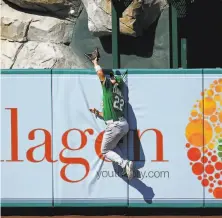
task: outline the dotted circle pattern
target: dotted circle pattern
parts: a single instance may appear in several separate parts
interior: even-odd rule
[[[202,94],[201,92],[202,99],[197,101],[193,106],[193,108],[191,111],[188,124],[186,127],[186,136],[187,142],[186,146],[187,150],[187,154],[193,174],[196,175],[202,186],[207,188],[209,192],[217,199],[222,199],[222,79],[218,79],[213,82],[207,90],[206,88]]]

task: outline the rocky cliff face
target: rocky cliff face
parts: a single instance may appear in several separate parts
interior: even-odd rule
[[[146,29],[155,21],[167,4],[167,0],[124,0],[118,1],[116,0],[117,3],[116,6],[118,9],[120,16],[120,32],[123,34],[132,36],[136,37],[142,35],[143,29]],[[82,0],[83,3],[87,11],[88,15],[88,27],[91,32],[97,36],[99,36],[111,34],[112,30],[112,23],[111,12],[112,14],[111,0]]]
[[[81,1],[79,0],[6,0],[22,8],[27,9],[34,11],[40,11],[46,13],[44,14],[49,14],[62,18],[66,18],[70,17],[70,10],[73,10],[72,17],[78,17],[79,13],[80,13]]]
[[[2,1],[1,4],[2,9],[1,20],[1,43],[2,47],[1,52],[1,69],[22,68],[71,68],[80,67],[78,59],[68,45],[70,44],[72,36],[73,26],[73,22],[52,17],[27,13],[22,12],[14,9]]]
[[[98,37],[111,34],[112,29],[111,16],[111,0],[22,0],[1,0],[1,41],[2,45],[1,64],[1,69],[22,68],[82,68],[83,64],[75,53],[69,46],[72,38],[75,22],[84,6],[88,15],[88,27],[92,34]],[[143,29],[147,29],[157,18],[166,5],[165,0],[132,0],[121,6],[120,30],[122,34],[128,35],[136,37],[141,35]]]

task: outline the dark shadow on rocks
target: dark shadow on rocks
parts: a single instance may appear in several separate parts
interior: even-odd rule
[[[144,30],[143,36],[139,37],[133,37],[124,35],[120,35],[119,47],[120,55],[121,68],[169,68],[169,17],[168,8],[161,13],[160,18],[155,21],[147,30]],[[71,46],[74,52],[79,58],[82,64],[81,68],[93,68],[91,63],[86,60],[83,53],[88,53],[93,51],[97,46],[101,54],[100,65],[104,68],[112,68],[112,39],[111,35],[109,36],[97,37],[90,32],[88,28],[88,16],[85,8],[84,8],[77,20],[74,27],[73,31],[73,35],[72,39]]]
[[[42,6],[41,4],[35,3],[30,3],[26,2],[27,5],[30,5],[30,7],[29,6],[25,7],[21,7],[11,2],[6,0],[1,0],[3,1],[9,6],[15,10],[21,12],[35,15],[51,17],[58,18],[64,20],[68,20],[68,14],[70,10],[70,7],[62,4],[58,4],[57,7],[55,6],[50,7],[50,11],[47,7]],[[73,18],[74,21],[77,18]],[[32,10],[31,8],[32,6],[33,8]],[[70,20],[72,20],[71,18]],[[63,8],[60,8],[61,7]]]
[[[187,38],[188,62],[188,68],[209,68],[222,67],[222,60],[221,56],[222,46],[222,1],[218,0],[213,0],[209,1],[205,0],[194,0],[194,2],[188,6],[186,22]]]
[[[177,9],[178,19],[178,36],[179,40],[178,44],[180,44],[180,39],[183,38],[187,39],[187,62],[188,68],[211,68],[222,67],[222,60],[220,55],[222,48],[222,0],[214,0],[210,1],[206,0],[169,0],[167,1]]]
[[[158,18],[147,30],[143,30],[143,32],[142,36],[134,37],[121,34],[120,33],[118,45],[119,43],[119,50],[120,54],[131,55],[135,55],[140,57],[144,57],[148,58],[152,57],[153,53],[155,37],[156,29],[158,22]],[[112,52],[112,36],[105,36],[99,38],[102,46],[105,51],[109,54],[113,53]]]

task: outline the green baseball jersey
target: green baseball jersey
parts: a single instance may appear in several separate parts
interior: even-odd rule
[[[123,81],[121,77],[122,76],[115,76],[117,83],[113,84],[111,83],[110,78],[109,80],[106,76],[104,83],[100,83],[102,84],[103,94],[103,116],[105,121],[110,120],[112,120],[117,121],[118,119],[119,118],[124,116],[124,111],[125,103],[123,93]]]

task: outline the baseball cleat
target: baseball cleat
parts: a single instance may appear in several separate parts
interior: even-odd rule
[[[126,172],[129,180],[131,180],[133,177],[133,162],[132,161],[128,161],[126,165]]]
[[[97,60],[98,61],[100,57],[100,54],[97,47],[93,52],[88,54],[87,53],[83,54],[91,61],[95,60],[96,58]]]

